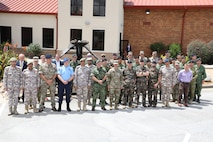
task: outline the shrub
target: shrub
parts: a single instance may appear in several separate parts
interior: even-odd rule
[[[181,48],[179,44],[178,44],[173,43],[169,45],[170,56],[174,58],[176,58],[177,55],[181,53]]]
[[[213,40],[207,43],[207,48],[210,55],[210,58],[208,63],[211,64],[213,64]]]
[[[205,64],[207,64],[209,61],[211,57],[211,54],[210,54],[208,49],[206,43],[199,40],[196,40],[192,41],[192,42],[188,44],[187,49],[187,55],[190,56],[193,54],[195,54],[199,57],[202,58],[202,62]]]
[[[156,42],[150,45],[150,47],[151,51],[157,51],[157,52],[159,55],[165,51],[166,49],[167,51],[167,46],[161,42]]]
[[[42,51],[42,50],[39,44],[35,44],[31,43],[27,48],[27,53],[28,53],[30,57],[36,56],[40,56],[40,55]]]

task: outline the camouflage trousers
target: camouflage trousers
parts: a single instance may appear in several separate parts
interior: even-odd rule
[[[92,97],[93,92],[93,88],[91,87],[89,88],[88,89],[87,100],[88,104],[91,104],[90,100]]]
[[[95,107],[96,105],[96,101],[99,97],[100,99],[100,103],[102,108],[105,107],[106,92],[106,86],[97,85],[99,86],[95,85],[97,86],[93,87],[93,97],[92,95],[93,100],[92,107]]]
[[[158,88],[149,88],[148,91],[148,96],[149,106],[153,106],[151,105],[156,106],[157,104],[157,100]]]
[[[110,103],[110,107],[112,107],[113,98],[114,100],[115,98],[115,108],[117,108],[117,105],[118,107],[120,97],[121,89],[114,88],[110,88],[109,93]]]
[[[140,95],[142,92],[142,103],[144,107],[146,104],[146,96],[147,86],[146,82],[137,82],[136,85],[136,93],[137,91],[136,102],[138,106],[139,102]]]
[[[82,101],[86,103],[87,100],[88,88],[87,86],[81,87],[78,86],[77,91],[76,89],[77,97],[79,103],[82,102]]]
[[[133,96],[135,89],[132,85],[132,87],[125,87],[124,85],[124,95],[123,99],[124,105],[127,105],[128,104],[130,108],[132,106]]]
[[[25,105],[30,105],[31,104],[32,105],[36,105],[37,101],[37,99],[38,89],[36,88],[29,88],[24,90],[25,98],[24,103],[25,101]]]
[[[18,97],[20,93],[20,89],[14,88],[9,88],[7,92],[8,96],[8,103],[9,107],[16,106],[18,105]]]
[[[43,108],[42,109],[44,108],[44,104],[47,92],[47,90],[48,88],[50,92],[51,102],[51,106],[54,107],[55,107],[55,84],[48,85],[46,82],[45,84],[41,85],[40,90],[41,91],[40,104],[39,108]]]
[[[177,101],[179,98],[179,83],[178,83],[176,84],[175,84],[174,88],[172,90],[172,97],[173,101]]]
[[[172,86],[167,85],[163,85],[163,83],[161,87],[162,93],[162,104],[165,105],[169,104],[170,96],[170,95],[172,91]]]
[[[190,101],[193,101],[195,94],[196,85],[196,81],[191,81],[190,86],[190,91],[189,98],[190,96]]]

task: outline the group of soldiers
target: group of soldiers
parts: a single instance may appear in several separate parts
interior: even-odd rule
[[[196,54],[190,55],[191,59],[186,64],[186,60],[184,56],[178,55],[176,59],[172,59],[169,52],[165,53],[164,59],[157,57],[157,51],[153,52],[150,58],[145,57],[144,51],[140,51],[139,56],[134,57],[132,52],[130,51],[124,61],[121,57],[114,53],[109,61],[103,53],[100,58],[94,62],[91,54],[87,54],[86,58],[82,58],[79,62],[76,55],[74,54],[71,59],[65,58],[61,61],[57,53],[53,62],[52,55],[49,54],[40,56],[41,62],[39,65],[38,61],[39,57],[33,57],[33,61],[26,62],[26,68],[23,68],[24,66],[22,62],[24,54],[19,54],[19,61],[14,56],[10,60],[10,66],[6,67],[4,71],[3,81],[4,87],[8,94],[9,115],[18,114],[17,109],[19,95],[21,90],[23,90],[25,109],[25,114],[29,113],[29,107],[33,107],[33,112],[42,112],[45,108],[45,100],[48,89],[50,94],[52,110],[60,112],[64,96],[66,95],[67,111],[71,111],[70,106],[71,95],[74,88],[76,92],[78,103],[78,107],[77,111],[87,111],[87,105],[92,105],[92,111],[95,111],[97,103],[97,99],[100,99],[100,105],[102,110],[106,111],[107,99],[109,96],[109,106],[110,110],[120,108],[118,107],[121,103],[125,108],[131,108],[140,106],[141,103],[143,107],[157,107],[157,95],[159,94],[160,98],[162,101],[162,107],[168,107],[172,95],[172,101],[178,104],[178,106],[182,106],[182,104],[187,107],[193,101],[200,103],[202,84],[206,76],[205,69],[201,63],[201,58],[197,58]],[[58,103],[58,109],[56,109],[55,96],[55,91],[57,87],[59,100]],[[36,104],[39,103],[39,107],[37,111]]]

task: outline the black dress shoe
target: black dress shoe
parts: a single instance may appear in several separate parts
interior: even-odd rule
[[[58,112],[61,112],[61,108],[58,108]]]
[[[95,111],[95,107],[92,107],[92,111]]]
[[[69,112],[72,110],[68,107],[67,110]]]

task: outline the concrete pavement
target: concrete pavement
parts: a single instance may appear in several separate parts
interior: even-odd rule
[[[121,109],[117,111],[102,111],[98,105],[96,112],[89,111],[85,112],[76,112],[77,104],[75,97],[72,101],[71,106],[72,112],[68,113],[65,109],[66,104],[63,101],[62,112],[52,112],[50,109],[50,101],[45,104],[47,108],[44,112],[35,114],[31,113],[27,115],[24,114],[24,105],[19,103],[18,110],[21,115],[15,116],[7,116],[8,111],[7,106],[3,106],[5,102],[1,104],[0,109],[4,107],[2,112],[0,115],[0,141],[3,142],[39,142],[48,142],[46,141],[56,142],[60,141],[67,142],[73,141],[86,142],[90,141],[113,142],[121,141],[126,142],[132,141],[137,142],[145,141],[146,142],[152,142],[156,141],[161,142],[211,142],[213,139],[213,97],[212,93],[213,89],[203,89],[202,92],[201,104],[194,103],[188,107],[179,107],[174,103],[170,103],[172,108],[162,108],[159,102],[157,108],[149,108]],[[91,109],[90,105],[87,109]],[[109,109],[108,105],[106,109]]]

